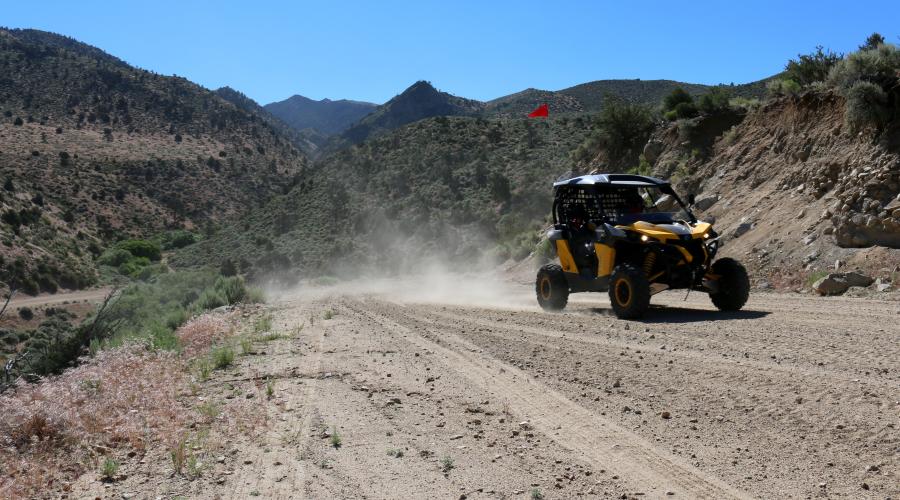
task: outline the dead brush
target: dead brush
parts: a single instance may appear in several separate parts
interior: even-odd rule
[[[197,421],[214,420],[216,428],[253,434],[262,429],[267,420],[245,400],[230,402],[212,419],[213,408],[206,413],[182,399],[191,392],[190,368],[214,344],[223,342],[234,330],[229,323],[221,319],[200,316],[181,328],[175,333],[184,348],[181,355],[171,351],[149,349],[145,344],[129,343],[119,347],[99,350],[94,357],[82,359],[81,364],[56,376],[31,384],[22,382],[0,397],[0,463],[4,466],[0,479],[0,498],[26,498],[47,495],[51,488],[97,467],[98,459],[117,449],[128,448],[140,452],[155,443],[163,443],[171,436],[178,436]],[[184,470],[188,458],[183,444],[170,443],[173,465],[178,470]]]

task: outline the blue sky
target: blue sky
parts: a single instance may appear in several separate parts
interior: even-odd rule
[[[418,79],[430,80],[439,89],[466,97],[487,100],[531,87],[555,90],[588,81],[613,78],[669,79],[710,84],[753,81],[780,71],[787,59],[821,44],[839,52],[853,50],[873,31],[881,32],[890,42],[900,43],[900,1],[855,2],[816,1],[698,2],[644,1],[640,2],[510,1],[264,1],[244,2],[214,1],[1,1],[0,26],[41,29],[64,34],[101,48],[135,65],[161,73],[181,75],[209,88],[231,85],[263,104],[298,94],[314,98],[344,98],[384,102]]]

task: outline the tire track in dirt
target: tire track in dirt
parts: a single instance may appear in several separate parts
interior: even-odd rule
[[[232,483],[238,485],[230,495],[241,498],[260,496],[267,498],[304,498],[310,463],[301,459],[297,450],[304,448],[309,440],[317,412],[312,411],[313,403],[317,402],[318,378],[311,377],[282,378],[283,382],[303,383],[301,391],[282,389],[277,392],[285,397],[279,405],[268,405],[268,419],[272,423],[264,436],[262,446],[247,448],[248,453],[241,455],[245,465],[237,470]],[[303,359],[305,373],[318,373],[321,369],[324,335],[324,327],[306,328],[313,335],[305,337],[311,348],[311,354]],[[271,344],[274,349],[285,350],[299,343],[300,339],[275,341],[282,344]],[[296,368],[295,360],[289,357],[286,361]],[[297,424],[297,414],[302,412],[299,428]],[[272,362],[272,354],[263,359]],[[262,367],[271,370],[270,366]]]
[[[696,468],[679,458],[658,449],[651,443],[611,421],[595,414],[556,391],[538,382],[521,370],[489,356],[479,355],[479,348],[457,336],[451,329],[429,324],[406,313],[401,306],[370,300],[352,303],[348,301],[347,306],[357,314],[367,317],[386,328],[402,333],[405,340],[420,348],[439,354],[447,366],[474,384],[505,400],[515,413],[528,416],[530,425],[558,444],[579,454],[596,466],[614,471],[638,489],[662,498],[669,492],[690,498],[718,499],[751,497],[719,479]],[[428,337],[418,334],[417,330],[425,331]]]
[[[800,377],[821,383],[823,378],[839,381],[845,383],[856,383],[862,381],[868,384],[896,389],[896,382],[879,378],[847,374],[817,367],[805,367],[797,365],[783,365],[773,362],[754,359],[717,357],[708,352],[691,349],[668,350],[667,355],[705,364],[721,365],[733,369],[750,369],[761,373],[778,372],[788,377]],[[427,313],[438,319],[421,316],[419,318],[439,326],[441,320],[447,319],[479,327],[489,328],[495,334],[497,329],[508,333],[498,335],[512,341],[517,341],[522,338],[521,332],[550,339],[556,339],[618,349],[650,349],[655,346],[632,342],[620,341],[592,334],[586,334],[570,329],[537,328],[518,322],[477,319],[473,315],[456,314],[433,309]],[[826,355],[820,355],[822,359],[830,359],[838,353]]]

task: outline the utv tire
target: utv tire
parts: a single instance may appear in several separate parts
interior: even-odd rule
[[[710,273],[720,276],[718,280],[718,292],[708,294],[712,302],[720,311],[739,311],[748,300],[750,285],[746,269],[738,262],[730,258],[723,258],[713,263]]]
[[[623,264],[615,267],[612,273],[609,285],[609,295],[613,310],[618,318],[625,319],[633,319],[641,317],[649,307],[650,297],[650,284],[643,270],[629,264]]]
[[[566,308],[569,292],[568,282],[561,267],[555,264],[549,264],[541,267],[537,274],[536,285],[536,292],[538,303],[544,310],[553,311],[558,311]]]

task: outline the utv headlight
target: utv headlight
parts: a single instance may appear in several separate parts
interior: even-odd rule
[[[650,238],[646,235],[641,235],[640,240],[643,242],[648,242]]]
[[[709,239],[710,238],[710,234],[711,233],[707,232],[703,234],[703,238],[705,239]]]

